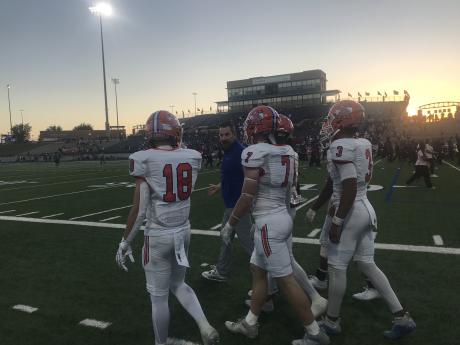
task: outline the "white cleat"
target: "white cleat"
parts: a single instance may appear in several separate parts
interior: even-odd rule
[[[258,323],[252,326],[248,324],[245,320],[245,318],[240,319],[236,322],[227,321],[226,320],[225,325],[228,330],[233,333],[237,333],[242,334],[249,338],[253,339],[257,337],[258,335],[258,327],[259,327]]]
[[[327,279],[323,281],[318,279],[316,276],[311,276],[310,275],[309,280],[312,286],[316,288],[318,290],[323,290],[327,289],[328,285],[328,283]]]
[[[315,319],[322,315],[327,311],[328,301],[328,300],[320,296],[319,298],[316,298],[312,301],[311,308],[312,313],[315,318]]]
[[[203,330],[200,330],[201,335],[203,343],[203,345],[215,345],[219,344],[219,335],[217,331],[211,326],[209,326],[209,327]]]
[[[293,345],[326,345],[330,344],[330,340],[327,334],[326,334],[321,330],[319,334],[315,335],[311,335],[307,333],[306,332],[304,338],[300,339],[294,340],[290,343]]]
[[[379,292],[374,288],[372,288],[364,287],[364,291],[361,291],[363,292],[353,294],[352,297],[358,300],[365,301],[369,301],[375,299],[381,298],[381,296]]]

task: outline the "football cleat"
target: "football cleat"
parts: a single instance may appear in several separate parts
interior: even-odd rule
[[[399,339],[415,331],[416,327],[415,321],[410,317],[409,313],[406,312],[403,317],[394,317],[393,324],[391,329],[383,333],[384,337],[388,339],[395,340]]]
[[[324,314],[327,310],[328,302],[328,300],[320,296],[319,298],[315,298],[312,302],[311,305],[311,309],[312,313],[315,318],[315,319],[320,316]]]
[[[205,329],[200,331],[203,343],[203,345],[215,345],[219,343],[219,335],[217,331],[211,326],[210,326]]]
[[[328,281],[327,279],[323,280],[319,280],[316,276],[311,276],[310,275],[309,280],[312,286],[316,288],[318,290],[323,290],[327,289],[328,285]]]
[[[250,325],[245,321],[245,317],[241,319],[237,320],[237,322],[225,321],[225,325],[228,330],[233,333],[237,333],[242,334],[249,338],[253,339],[257,337],[258,335],[258,330],[259,324],[257,323],[254,325]]]
[[[366,286],[362,292],[353,294],[352,297],[358,300],[365,301],[369,301],[375,299],[381,298],[381,296],[379,292],[374,288],[370,288]]]
[[[294,345],[326,345],[330,344],[330,340],[327,334],[326,334],[321,330],[318,335],[313,335],[306,333],[305,334],[304,338],[295,340],[290,344]]]
[[[341,332],[340,318],[335,321],[330,320],[327,316],[320,321],[318,323],[321,329],[329,336],[334,336],[340,334]]]
[[[270,313],[274,311],[274,305],[273,300],[268,300],[270,301],[265,302],[261,310],[266,313]],[[250,308],[251,304],[251,300],[250,299],[246,299],[245,301],[245,305]]]
[[[208,280],[210,280],[220,282],[226,282],[228,278],[227,277],[220,274],[217,269],[215,265],[211,266],[211,270],[202,272],[202,277]]]

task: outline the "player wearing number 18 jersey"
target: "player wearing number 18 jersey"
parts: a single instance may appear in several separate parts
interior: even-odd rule
[[[194,150],[180,148],[182,133],[182,129],[176,117],[165,111],[159,111],[152,114],[147,121],[146,128],[150,149],[134,153],[130,157],[130,175],[136,178],[136,188],[132,207],[124,234],[117,253],[116,260],[120,267],[126,270],[125,260],[131,253],[130,243],[145,220],[143,256],[143,266],[146,278],[146,286],[151,298],[153,325],[156,345],[165,345],[168,336],[169,318],[168,296],[170,290],[198,324],[205,345],[218,344],[218,335],[215,329],[209,325],[193,289],[184,282],[186,270],[189,266],[187,255],[191,235],[189,219],[190,198],[201,164],[201,154]]]
[[[400,303],[386,276],[376,265],[374,261],[374,237],[372,232],[377,226],[377,220],[375,212],[367,197],[367,187],[372,175],[372,145],[367,139],[355,139],[354,135],[357,129],[362,123],[364,119],[364,108],[358,103],[351,101],[340,101],[333,105],[324,124],[320,134],[324,145],[329,147],[327,154],[328,162],[329,181],[325,188],[320,195],[318,202],[323,202],[330,195],[329,211],[323,229],[321,241],[323,246],[327,241],[327,255],[329,279],[329,301],[327,315],[321,326],[329,335],[335,335],[341,332],[340,322],[339,318],[342,300],[346,289],[346,273],[349,262],[353,259],[363,274],[369,279],[380,294],[395,317],[392,329],[383,333],[387,338],[397,339],[415,330],[415,323]]]

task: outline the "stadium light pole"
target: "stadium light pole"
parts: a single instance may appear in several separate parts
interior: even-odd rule
[[[24,126],[23,115],[23,111],[25,110],[21,109],[19,110],[21,114],[21,120],[22,126]]]
[[[110,128],[108,116],[107,90],[106,85],[105,59],[104,48],[103,36],[102,17],[105,16],[110,16],[112,13],[112,8],[109,4],[105,3],[99,3],[94,6],[89,7],[90,12],[98,16],[99,16],[100,30],[101,42],[102,60],[103,78],[104,90],[105,112],[106,119],[105,126],[106,131],[108,136],[110,133]]]
[[[116,109],[117,125],[117,127],[119,127],[119,123],[118,110],[117,91],[117,84],[119,84],[119,79],[117,78],[112,78],[112,81],[114,85],[115,89],[115,93]]]
[[[196,106],[196,99],[197,93],[195,92],[192,93],[194,97],[194,108],[195,106],[194,110],[194,114],[195,116],[197,115],[196,110],[197,109]]]
[[[176,106],[173,105],[168,106],[171,108],[171,113],[174,114],[174,107]]]
[[[9,106],[9,110],[10,126],[10,133],[12,136],[12,120],[11,109],[10,92],[11,85],[9,84],[7,84],[8,101]]]

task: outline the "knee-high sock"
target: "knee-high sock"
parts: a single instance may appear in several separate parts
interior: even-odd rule
[[[179,284],[171,287],[171,291],[176,297],[180,303],[193,318],[197,324],[200,329],[203,329],[210,326],[205,316],[199,301],[193,289],[185,283],[183,282]]]
[[[329,266],[328,271],[329,275],[328,306],[327,315],[334,317],[340,317],[340,311],[343,298],[346,288],[347,280],[346,273],[347,273],[346,269],[339,269]]]
[[[320,296],[316,290],[311,284],[305,271],[304,270],[298,263],[294,258],[292,261],[292,267],[294,276],[298,283],[305,292],[309,297],[311,301],[312,301],[320,297]]]
[[[166,344],[168,334],[170,315],[168,301],[168,295],[160,296],[155,296],[151,295],[152,314],[152,318],[153,326],[155,337],[155,344]]]
[[[384,273],[377,267],[375,263],[370,263],[358,262],[358,267],[361,271],[371,281],[373,285],[379,292],[384,300],[387,304],[392,313],[394,313],[402,310],[403,308],[399,301],[388,280]]]

